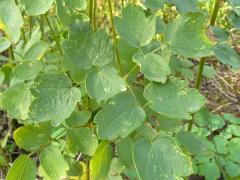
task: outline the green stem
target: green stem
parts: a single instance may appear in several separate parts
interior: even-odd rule
[[[124,5],[124,0],[121,0],[121,4],[123,8]]]
[[[9,49],[9,53],[11,57],[12,61],[14,61],[15,57],[14,56],[13,45],[11,45]]]
[[[48,25],[52,34],[57,46],[59,50],[61,55],[63,56],[63,53],[61,48],[60,43],[58,39],[55,34],[55,32],[54,32],[49,20],[47,14],[44,15]]]
[[[23,37],[24,44],[28,43],[27,42],[26,36],[23,28],[21,28],[21,32]]]
[[[130,76],[132,72],[134,72],[135,69],[137,69],[138,65],[135,65],[124,77],[124,79],[126,79]]]
[[[31,39],[32,31],[32,18],[33,17],[29,16],[29,33]]]
[[[123,74],[123,71],[120,61],[119,53],[117,47],[117,38],[115,30],[113,16],[112,9],[111,0],[108,0],[108,4],[110,16],[111,27],[112,29],[113,37],[115,48],[116,58],[116,62],[117,64],[121,75],[123,76],[124,72]]]
[[[90,180],[90,163],[89,159],[86,159],[86,180]]]
[[[93,11],[93,23],[92,21],[93,25],[94,33],[96,30],[96,16],[97,4],[97,0],[94,0]]]
[[[213,12],[211,17],[210,24],[211,26],[215,26],[214,25],[216,21],[217,16],[219,9],[221,1],[222,0],[216,0],[215,3]]]
[[[88,14],[89,12],[90,23],[92,23],[92,18],[93,4],[93,0],[89,0],[89,10]]]
[[[219,156],[214,156],[214,159],[222,175],[224,179],[224,180],[228,180],[227,175],[221,164],[221,162]]]
[[[197,74],[195,85],[195,88],[199,90],[201,86],[202,76],[205,62],[206,58],[204,57],[203,56],[200,60],[199,64],[199,68]],[[221,0],[216,0],[215,2],[214,9],[211,16],[210,25],[213,26],[214,26],[214,25],[216,21],[217,16],[219,9]],[[191,131],[193,123],[193,120],[191,120],[188,125],[188,131]]]
[[[6,163],[7,168],[9,169],[10,168],[9,161],[5,152],[3,148],[1,142],[0,144],[0,152]]]
[[[195,84],[195,88],[199,90],[200,88],[202,77],[204,66],[205,62],[205,58],[204,57],[200,59],[199,68],[198,69],[197,76]]]
[[[43,39],[44,31],[44,17],[43,16],[39,16],[41,17],[37,17],[39,18],[37,19],[39,23],[41,34],[42,39]]]
[[[205,57],[204,57],[200,59],[199,67],[196,81],[195,86],[196,89],[199,89],[201,84],[203,70],[205,61]],[[214,26],[214,25],[216,21],[217,16],[219,9],[221,0],[216,0],[215,3],[213,12],[211,18],[210,22],[210,26]]]

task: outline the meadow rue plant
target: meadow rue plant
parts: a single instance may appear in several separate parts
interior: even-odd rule
[[[216,27],[217,41],[210,40],[206,32],[210,26],[214,27],[221,4],[220,0],[215,1],[209,14],[200,8],[198,0],[185,1],[169,0],[146,0],[138,4],[122,1],[118,8],[112,0],[102,1],[104,10],[98,12],[98,1],[94,0],[18,0],[0,0],[0,52],[9,52],[0,70],[1,91],[0,106],[7,114],[12,123],[18,124],[13,133],[13,138],[17,146],[22,150],[20,155],[11,160],[2,142],[1,148],[2,166],[8,180],[34,180],[38,177],[56,180],[65,178],[70,179],[102,180],[125,179],[160,180],[184,179],[193,174],[203,175],[206,179],[213,180],[221,176],[225,179],[229,177],[238,179],[240,175],[240,160],[238,154],[240,147],[240,119],[230,114],[220,115],[210,113],[206,107],[207,100],[199,90],[203,76],[210,78],[216,73],[213,68],[205,65],[206,57],[215,56],[221,63],[229,65],[236,70],[240,68],[240,56],[227,42],[228,36]],[[230,25],[239,28],[235,19],[240,18],[239,1],[229,0],[231,8]],[[169,20],[164,16],[166,7],[175,7],[177,16]],[[102,25],[97,13],[107,15],[108,22]],[[197,67],[196,79],[191,70]],[[192,59],[198,60],[198,65],[191,62]],[[195,80],[195,86],[188,80]]]

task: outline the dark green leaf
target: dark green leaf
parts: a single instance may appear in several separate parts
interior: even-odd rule
[[[139,54],[135,54],[132,60],[140,66],[140,70],[144,75],[147,78],[151,81],[153,81],[165,83],[167,79],[167,76],[171,74],[171,70],[170,69],[167,61],[161,56],[157,54],[149,53],[150,54],[143,55]]]
[[[226,64],[232,66],[234,68],[239,69],[240,67],[240,57],[235,50],[229,47],[228,45],[224,44],[216,44],[218,45],[214,46],[213,51],[214,49],[214,53],[217,59],[224,64]]]
[[[32,89],[32,93],[35,98],[30,107],[29,116],[27,120],[28,123],[36,123],[51,120],[54,125],[58,125],[65,119],[69,117],[74,110],[76,103],[81,100],[81,94],[79,89],[75,87],[72,87],[72,83],[70,79],[66,76],[62,74],[48,74],[39,76],[35,79],[35,83]]]
[[[119,76],[117,72],[113,67],[109,66],[105,66],[98,69],[94,69],[88,72],[87,76],[86,77],[86,89],[89,96],[95,99],[99,102],[102,100],[106,100],[123,91],[127,90],[125,81]]]
[[[192,118],[191,113],[197,112],[205,103],[205,98],[200,94],[199,94],[197,90],[190,88],[187,87],[187,82],[176,78],[172,78],[165,84],[155,83],[151,83],[145,88],[144,95],[149,104],[150,108],[164,116],[168,116],[172,118],[177,118],[190,119]]]
[[[184,56],[184,57],[193,58],[193,57],[198,58],[206,56],[212,55],[213,53],[211,49],[213,44],[212,43],[208,38],[205,33],[206,32],[206,28],[204,24],[206,19],[206,16],[202,13],[197,12],[195,13],[190,13],[184,14],[178,17],[172,21],[166,26],[165,33],[165,37],[169,46],[171,51],[176,54]]]
[[[94,119],[95,124],[96,122],[98,135],[100,139],[106,139],[111,140],[115,139],[119,137],[123,138],[126,137],[142,124],[145,119],[146,116],[144,110],[138,105],[134,96],[129,92],[123,92],[110,99],[104,106],[102,110],[98,112]]]
[[[178,177],[190,175],[192,171],[190,160],[187,157],[174,142],[172,139],[165,137],[156,137],[153,141],[149,141],[145,139],[139,139],[134,146],[133,151],[134,163],[140,179],[145,180],[160,180],[158,179],[164,180],[175,179]],[[176,166],[178,164],[181,166]]]
[[[20,3],[23,5],[24,9],[29,16],[35,16],[39,15],[44,14],[49,10],[54,1],[55,0],[20,0]]]
[[[146,17],[145,13],[141,7],[135,6],[131,4],[128,5],[122,9],[122,17],[116,17],[115,19],[115,23],[116,29],[122,39],[129,45],[133,47],[138,47],[143,46],[149,43],[152,39],[155,34],[156,28],[156,18],[154,15],[147,17]]]
[[[78,128],[74,129],[69,130],[67,135],[68,139],[68,145],[70,150],[75,154],[79,152],[80,152],[87,155],[92,156],[97,148],[98,144],[98,140],[96,136],[92,131],[91,129],[87,128]]]

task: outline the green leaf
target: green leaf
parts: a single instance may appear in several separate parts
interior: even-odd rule
[[[12,78],[16,80],[16,79],[19,80],[23,81],[28,80],[32,80],[36,78],[36,77],[39,73],[43,67],[43,63],[40,61],[36,61],[32,62],[27,62],[19,63],[14,69],[12,73]]]
[[[235,137],[231,139],[227,146],[228,149],[230,154],[230,159],[237,162],[240,162],[239,147],[240,149],[240,138],[236,137]]]
[[[178,177],[190,175],[192,171],[190,160],[187,157],[174,142],[172,139],[165,137],[160,137],[158,136],[151,142],[145,139],[139,139],[134,146],[133,151],[134,163],[140,179],[145,180],[160,180],[158,179],[164,180],[175,179]]]
[[[10,46],[11,43],[17,43],[20,37],[20,29],[23,25],[23,21],[20,10],[19,10],[17,6],[13,1],[5,0],[1,0],[0,5],[0,29],[5,33],[5,37],[0,36],[1,45],[0,50],[2,51],[6,49]]]
[[[91,112],[89,111],[74,111],[69,118],[68,117],[65,121],[68,126],[72,127],[85,124],[90,120],[91,116]]]
[[[175,131],[178,126],[179,128],[179,125],[183,122],[179,119],[166,117],[167,116],[158,115],[158,119],[160,124],[159,127],[160,130],[165,131]]]
[[[198,154],[206,155],[211,153],[210,149],[208,147],[207,139],[204,138],[194,133],[186,131],[181,131],[177,133],[176,137],[177,139],[183,147],[187,149],[188,151],[194,155],[200,155]]]
[[[220,172],[218,167],[216,163],[214,162],[209,162],[207,163],[206,163],[199,165],[199,172],[200,170],[199,174],[205,176],[206,180],[210,180],[217,179],[220,177]]]
[[[39,126],[28,125],[20,127],[14,131],[14,139],[16,143],[19,147],[28,151],[32,151],[37,149],[46,144],[49,142],[49,138],[50,134],[44,126]]]
[[[64,26],[68,27],[72,24],[78,19],[80,19],[78,11],[82,11],[86,10],[87,6],[87,4],[86,0],[56,0],[57,10],[57,14],[60,21]]]
[[[130,46],[122,40],[120,40],[117,42],[117,46],[119,53],[120,58],[124,61],[128,61],[127,62],[131,61],[133,56],[138,50],[139,49]]]
[[[94,119],[95,124],[96,122],[98,137],[101,139],[106,139],[111,140],[115,139],[119,137],[123,138],[126,137],[142,124],[146,117],[144,110],[138,105],[135,98],[131,93],[127,92],[122,92],[115,96],[111,99],[104,105],[102,110],[98,112]]]
[[[229,125],[228,128],[228,132],[229,130],[232,134],[232,135],[240,137],[240,126],[236,125]]]
[[[164,0],[145,0],[144,2],[144,6],[149,9],[153,11],[156,11],[160,9],[163,9],[164,5]]]
[[[215,74],[216,76],[216,71],[215,70],[212,66],[204,65],[203,73],[203,77],[204,76],[209,79],[212,78],[214,78]],[[196,67],[199,68],[199,66]]]
[[[34,84],[32,88],[32,93],[35,98],[30,107],[29,113],[29,117],[27,120],[28,123],[34,123],[46,121],[52,120],[53,125],[57,126],[65,119],[69,117],[74,110],[76,103],[80,101],[81,97],[81,94],[79,89],[75,87],[72,87],[72,83],[70,79],[66,76],[62,74],[48,74],[44,75],[41,75],[36,78]]]
[[[125,82],[118,74],[116,70],[113,67],[109,66],[105,66],[103,67],[98,69],[94,69],[88,72],[87,76],[86,77],[86,88],[87,92],[90,97],[95,99],[99,102],[102,100],[106,100],[112,97],[120,92],[125,91],[127,90]]]
[[[125,137],[127,138],[122,139],[117,143],[116,147],[117,151],[117,154],[121,162],[128,167],[133,167],[133,163],[132,150],[134,143],[133,139],[129,137]]]
[[[151,42],[151,41],[155,34],[156,28],[156,17],[153,15],[146,17],[144,10],[140,7],[130,4],[128,5],[122,9],[122,17],[116,17],[115,20],[115,26],[117,31],[120,36],[120,38],[124,41],[129,45],[133,47],[138,47],[146,45]]]
[[[216,148],[216,152],[220,154],[227,154],[228,152],[228,150],[226,146],[227,146],[228,142],[228,140],[224,138],[222,138],[222,137],[218,135],[213,138],[213,142],[215,143]]]
[[[170,60],[170,63],[169,64],[172,74],[176,76],[176,75],[180,73],[183,76],[191,80],[195,79],[194,78],[194,75],[190,69],[193,65],[190,60],[182,59],[176,56],[172,56]]]
[[[240,174],[240,168],[239,164],[237,164],[231,161],[227,161],[226,165],[225,163],[225,168],[228,175],[231,177],[239,176]]]
[[[20,2],[23,6],[24,9],[29,16],[35,16],[39,15],[44,14],[49,10],[54,1],[55,0],[20,0]]]
[[[111,162],[110,169],[108,175],[108,180],[123,180],[122,176],[121,175],[125,169],[125,166],[118,160],[120,159],[114,158],[113,158]]]
[[[206,16],[202,13],[197,12],[193,13],[189,13],[181,15],[172,21],[166,26],[165,33],[165,37],[171,51],[176,54],[179,55],[189,58],[199,58],[207,56],[214,54],[213,53],[211,49],[213,44],[208,38],[206,35],[206,28],[204,24],[206,19]]]
[[[98,147],[95,153],[90,162],[90,165],[91,179],[103,180],[107,179],[109,170],[110,169],[110,165],[113,157],[113,152],[111,147],[108,141],[102,141]]]
[[[167,79],[167,76],[171,74],[171,70],[170,69],[167,61],[161,56],[157,54],[149,53],[145,55],[137,54],[135,54],[133,58],[133,61],[139,65],[140,67],[141,72],[143,73],[145,77],[149,79],[151,81],[153,81],[165,83]]]
[[[240,16],[240,2],[237,0],[228,0],[232,6],[233,9],[238,16]]]
[[[239,30],[240,28],[240,15],[239,15],[235,12],[234,11],[230,11],[229,14],[229,15],[228,19],[231,25]]]
[[[187,86],[187,82],[176,78],[172,78],[165,84],[155,83],[151,83],[146,87],[144,92],[144,96],[148,102],[150,108],[159,113],[162,115],[172,117],[170,118],[174,118],[191,119],[192,118],[191,114],[198,111],[205,103],[205,99],[201,94],[200,95],[196,89],[188,88]]]
[[[57,146],[53,145],[49,145],[42,151],[41,152],[39,158],[40,164],[47,176],[54,180],[58,180],[64,177],[66,177],[66,172],[69,168],[69,167],[66,161]]]
[[[210,118],[210,114],[207,108],[205,107],[202,108],[194,114],[193,118],[194,120],[194,122],[196,122],[198,126],[205,126],[209,124]]]
[[[66,39],[62,41],[62,46],[64,53],[65,57],[67,58],[76,66],[83,69],[90,69],[92,65],[95,66],[103,66],[112,62],[115,58],[113,47],[112,43],[106,32],[102,31],[98,31],[92,34],[89,28],[89,27],[85,25],[85,26],[81,27],[82,29],[79,28],[77,34],[73,34],[77,32],[72,32],[72,34],[69,39]],[[78,36],[79,33],[84,33],[82,34]]]
[[[224,44],[218,44],[216,45],[215,45],[213,49],[214,51],[214,53],[217,59],[224,64],[226,64],[232,66],[234,68],[239,69],[240,67],[240,57],[235,50],[229,47],[228,45]]]
[[[9,170],[7,175],[6,180],[35,180],[37,175],[36,172],[36,166],[34,160],[29,157],[30,156],[24,155],[20,155],[14,162],[12,166]]]
[[[40,41],[34,44],[30,47],[29,48],[23,55],[22,59],[24,60],[22,61],[34,61],[42,59],[42,58],[47,50],[48,50],[49,46],[49,44],[43,41]]]
[[[37,43],[42,42],[41,40],[42,32],[40,31],[40,27],[37,28],[32,32],[31,37],[27,42],[23,49],[22,55],[23,54],[25,54],[29,49],[30,48]]]
[[[194,12],[199,11],[198,6],[198,0],[180,0],[182,1],[176,0],[166,0],[167,3],[173,4],[175,5],[177,10],[181,13]]]
[[[1,107],[8,112],[8,115],[13,118],[20,119],[18,120],[25,119],[26,119],[29,111],[29,107],[31,103],[31,93],[28,86],[24,83],[20,83],[16,84],[7,89],[1,96]]]
[[[212,130],[213,131],[218,130],[216,129],[220,129],[224,127],[225,123],[224,119],[219,115],[217,114],[212,114],[211,113],[210,118],[208,125],[208,128]]]
[[[212,29],[214,35],[215,35],[219,42],[220,41],[224,41],[228,40],[229,36],[229,32],[225,29],[220,28],[220,27],[215,26],[210,28]]]
[[[79,152],[80,152],[87,155],[92,156],[97,148],[98,144],[98,140],[96,136],[92,131],[91,129],[87,128],[75,128],[77,129],[72,129],[67,133],[68,141],[68,145],[70,150],[75,154]]]
[[[240,118],[237,117],[231,114],[226,113],[226,114],[223,115],[223,117],[231,123],[234,124],[240,124]]]
[[[80,178],[80,177],[83,173],[83,168],[81,164],[82,163],[78,161],[74,158],[69,157],[71,156],[65,156],[66,161],[67,161],[69,166],[69,170],[67,171],[67,175],[70,176],[75,176],[77,179],[77,177]]]

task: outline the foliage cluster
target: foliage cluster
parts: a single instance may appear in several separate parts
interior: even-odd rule
[[[164,180],[183,179],[193,174],[205,176],[209,180],[221,178],[236,179],[240,178],[240,119],[230,114],[221,115],[209,113],[206,107],[207,100],[199,91],[202,77],[212,78],[215,72],[213,67],[204,64],[206,57],[215,56],[220,62],[229,66],[236,72],[240,67],[240,56],[232,47],[230,29],[240,29],[240,0],[230,0],[224,3],[219,0],[211,1],[206,9],[206,2],[202,0],[146,0],[138,4],[122,1],[120,16],[113,17],[113,1],[106,0],[109,18],[109,26],[104,29],[99,28],[96,16],[97,7],[96,0],[20,0],[0,0],[0,52],[9,52],[9,57],[1,56],[1,60],[5,62],[1,67],[0,78],[3,87],[0,99],[0,107],[7,112],[9,117],[22,125],[14,131],[13,137],[17,145],[24,153],[18,156],[10,168],[8,155],[4,150],[5,142],[1,146],[1,166],[8,170],[6,180],[34,180],[37,176],[46,179],[58,180],[65,177],[90,180],[121,179]],[[228,5],[228,26],[215,25],[219,8]],[[166,10],[175,8],[175,16],[171,17]],[[196,78],[195,88],[188,85]],[[210,40],[207,35],[207,31],[215,38]],[[196,65],[193,60],[200,60]]]

